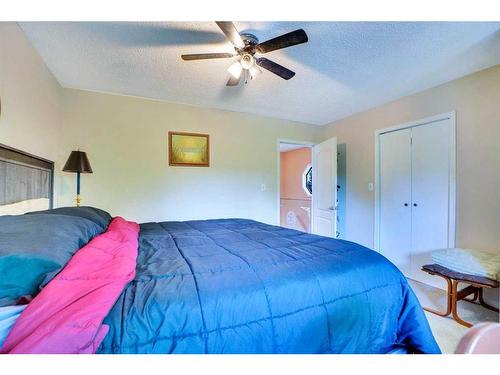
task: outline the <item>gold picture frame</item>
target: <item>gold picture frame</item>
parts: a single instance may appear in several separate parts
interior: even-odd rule
[[[210,152],[209,135],[207,134],[190,133],[182,132],[168,132],[168,149],[169,147],[168,157],[170,166],[210,167]]]

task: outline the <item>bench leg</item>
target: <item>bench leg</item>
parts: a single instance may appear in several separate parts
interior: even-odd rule
[[[498,313],[499,311],[499,309],[495,307],[490,305],[484,301],[483,294],[483,288],[480,288],[478,295],[479,295],[479,303],[484,307],[488,309]]]
[[[465,321],[458,316],[457,305],[458,300],[463,299],[458,297],[458,286],[459,282],[457,280],[453,280],[452,285],[452,316],[454,320],[460,324],[465,326],[469,328],[473,326],[472,325],[471,323]]]
[[[451,280],[447,277],[440,275],[436,274],[436,276],[438,276],[442,277],[446,280],[447,284],[447,303],[446,310],[445,312],[441,312],[427,307],[423,307],[424,310],[435,314],[439,316],[445,317],[449,316],[452,311],[452,284]]]
[[[467,297],[462,298],[462,300],[475,304],[478,299],[479,295],[479,292],[480,288],[476,288],[476,290],[474,290],[472,298],[465,298]]]

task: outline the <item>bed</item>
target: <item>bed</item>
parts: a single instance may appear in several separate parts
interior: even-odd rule
[[[406,279],[396,267],[380,254],[356,243],[313,235],[245,219],[228,219],[136,224],[93,207],[67,207],[0,217],[0,309],[27,303],[24,310],[9,315],[9,328],[17,318],[0,349],[1,353],[440,353],[421,307]]]
[[[101,321],[108,331],[95,350],[99,353],[439,353],[438,348],[419,303],[401,272],[381,255],[355,243],[327,238],[244,219],[150,223],[141,224],[138,230],[134,276],[122,288]],[[64,269],[66,263],[105,231],[107,219],[98,219],[103,211],[90,208],[63,208],[17,216],[0,216],[1,257],[17,248],[19,243],[37,244],[21,247],[52,257],[58,255],[57,267],[40,276],[42,290],[55,282],[50,280]],[[97,280],[84,267],[78,281],[93,291],[98,288]],[[57,300],[63,296],[54,291],[53,295],[40,293],[21,315],[28,311],[32,304],[48,307],[47,298]],[[92,299],[85,307],[93,314],[92,305],[100,306],[99,300]],[[79,300],[88,293],[82,292],[81,296],[73,296],[67,305]],[[16,228],[23,228],[21,242],[15,232]],[[57,317],[69,315],[57,310],[53,315]],[[109,265],[105,263],[98,271],[106,270]],[[65,324],[74,324],[70,315]],[[43,309],[31,314],[39,317]],[[41,237],[40,232],[46,233],[47,237]],[[66,277],[64,285],[70,285]],[[74,233],[74,242],[69,241]]]

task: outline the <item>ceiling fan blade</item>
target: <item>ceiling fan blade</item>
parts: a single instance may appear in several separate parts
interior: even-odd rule
[[[286,80],[288,80],[292,78],[295,74],[296,73],[268,59],[264,58],[257,58],[256,61],[257,65],[277,75]]]
[[[216,21],[216,23],[232,44],[236,47],[240,49],[244,47],[245,45],[239,33],[233,23],[234,22],[226,21]]]
[[[235,77],[231,75],[226,85],[227,86],[237,86],[239,83],[241,79],[241,74],[240,77],[236,78]]]
[[[285,48],[299,44],[304,43],[308,41],[307,35],[303,29],[299,29],[280,36],[266,41],[261,43],[257,45],[257,51],[261,53],[265,53],[276,50]]]
[[[197,60],[211,59],[226,58],[231,58],[235,56],[234,54],[228,53],[204,53],[200,54],[187,54],[181,55],[181,58],[186,61]]]

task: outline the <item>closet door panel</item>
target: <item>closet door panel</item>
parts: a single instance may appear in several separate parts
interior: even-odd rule
[[[401,269],[405,270],[410,264],[411,238],[411,154],[410,145],[411,129],[405,129],[380,135],[380,220],[380,252]]]
[[[422,262],[430,261],[429,252],[433,250],[448,247],[449,195],[449,130],[449,120],[444,120],[439,122],[412,128],[412,264],[412,268],[419,268]]]

